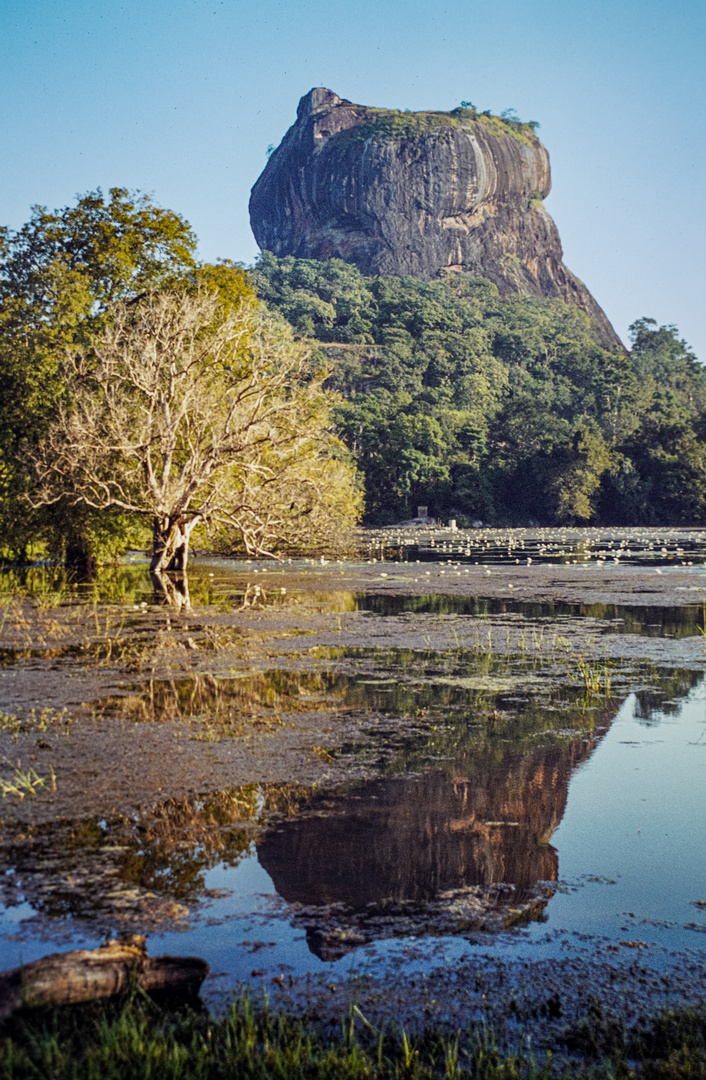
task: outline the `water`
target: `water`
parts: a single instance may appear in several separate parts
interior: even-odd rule
[[[703,951],[706,937],[706,870],[703,823],[706,818],[706,680],[700,679],[675,710],[644,709],[634,694],[619,709],[607,734],[587,753],[580,752],[567,777],[567,750],[522,764],[534,770],[529,786],[543,771],[546,781],[517,813],[520,826],[494,827],[500,842],[492,844],[492,828],[482,835],[482,822],[506,815],[516,776],[509,770],[494,788],[471,784],[472,809],[456,783],[439,773],[419,779],[376,784],[329,800],[325,815],[283,824],[254,848],[248,859],[230,874],[215,870],[209,880],[235,888],[241,898],[250,897],[254,919],[243,928],[250,936],[239,943],[231,921],[216,930],[201,929],[194,940],[213,964],[245,979],[279,971],[296,974],[325,968],[342,976],[352,965],[373,963],[364,950],[345,952],[339,960],[317,955],[311,933],[266,919],[267,906],[285,898],[291,903],[369,905],[388,895],[422,899],[439,890],[500,876],[523,886],[540,876],[552,884],[552,894],[543,911],[543,922],[532,922],[519,934],[445,943],[450,956],[481,948],[484,955],[561,955],[572,942],[585,943],[589,936],[646,949],[640,958],[646,963],[650,945]],[[378,961],[398,951],[396,941],[381,939],[376,950]],[[537,844],[537,830],[549,830],[558,817],[549,844]]]
[[[608,733],[590,758],[579,766],[571,781],[565,814],[551,841],[558,853],[561,879],[576,891],[557,893],[548,908],[550,925],[618,939],[628,939],[701,949],[706,943],[706,900],[706,844],[703,828],[706,817],[706,680],[702,679],[674,710],[649,709],[645,714],[632,694],[618,712]]]
[[[528,620],[539,625],[560,622],[571,623],[579,619],[592,621],[598,634],[632,634],[651,637],[671,637],[677,639],[694,636],[703,622],[703,606],[697,603],[682,607],[603,604],[575,604],[563,602],[543,603],[532,601],[498,599],[473,596],[435,594],[416,596],[400,594],[355,594],[355,602],[358,610],[371,612],[378,615],[427,614],[481,618],[507,616]]]
[[[706,816],[706,679],[692,676],[692,689],[665,708],[655,707],[648,695],[629,695],[606,727],[553,739],[478,741],[419,773],[349,785],[340,792],[305,794],[296,813],[251,834],[237,825],[210,850],[206,836],[170,847],[162,833],[143,824],[128,843],[104,823],[85,838],[133,884],[163,894],[198,915],[184,920],[182,933],[162,933],[155,924],[150,949],[203,955],[220,975],[220,986],[274,972],[300,973],[355,962],[356,948],[330,948],[330,905],[338,905],[337,926],[359,933],[390,900],[423,906],[445,891],[504,882],[515,886],[514,900],[544,881],[547,899],[537,914],[544,920],[500,940],[481,934],[483,952],[553,951],[562,939],[589,936],[702,950],[706,936],[706,857],[702,826]],[[86,888],[78,896],[55,885],[80,872],[81,860],[62,859],[55,854],[39,875],[26,854],[6,869],[5,886],[17,882],[20,888],[0,919],[3,967],[45,953],[50,944],[97,943],[101,935],[90,931],[95,913]],[[365,938],[384,950],[395,946],[380,926]],[[263,802],[256,793],[251,803],[254,819]],[[52,922],[62,926],[62,936],[52,934]],[[74,829],[71,851],[79,847]]]
[[[352,738],[318,750],[322,755],[375,763],[376,773],[330,789],[261,783],[154,804],[129,815],[57,823],[31,829],[7,842],[1,883],[0,967],[12,967],[57,949],[95,944],[119,928],[148,933],[150,951],[202,955],[213,969],[209,994],[245,981],[323,971],[345,973],[354,965],[388,961],[405,942],[440,940],[455,954],[476,950],[497,956],[552,955],[596,939],[648,952],[654,946],[704,951],[706,941],[706,678],[700,670],[616,670],[612,688],[587,697],[573,656],[494,655],[481,649],[379,648],[325,646],[287,654],[287,667],[264,661],[258,671],[153,679],[147,695],[138,680],[92,703],[103,715],[188,726],[192,737],[234,737],[233,718],[246,712],[326,709],[361,717],[362,747]],[[679,608],[541,604],[460,596],[408,596],[282,588],[274,583],[259,587],[258,612],[345,613],[365,625],[370,618],[408,615],[416,620],[419,640],[441,619],[530,625],[592,623],[598,636],[618,633],[679,639],[699,636],[703,611],[697,604]],[[220,616],[254,592],[254,566],[213,563],[197,567],[191,595]],[[136,610],[151,603],[143,570],[132,567],[110,586],[146,641],[151,631]],[[21,662],[15,649],[6,649],[7,680]],[[206,614],[188,620],[194,634]],[[75,592],[60,601],[68,606],[81,600]]]
[[[371,554],[378,557],[426,562],[440,559],[458,564],[499,565],[574,565],[596,562],[613,566],[622,564],[658,567],[704,565],[706,561],[706,532],[700,529],[620,528],[565,528],[561,529],[525,528],[496,529],[492,528],[466,529],[454,531],[447,529],[428,529],[417,532],[390,527],[369,533],[367,540]]]

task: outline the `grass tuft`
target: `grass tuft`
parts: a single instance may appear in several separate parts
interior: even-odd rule
[[[375,1080],[548,1080],[555,1077],[614,1078],[621,1080],[676,1080],[706,1076],[706,1013],[685,1009],[668,1011],[638,1032],[627,1033],[619,1020],[604,1016],[597,1005],[567,1037],[574,1058],[546,1055],[540,1062],[528,1052],[503,1053],[486,1027],[461,1035],[432,1030],[417,1038],[392,1025],[381,1031],[372,1026],[355,1005],[340,1025],[340,1037],[325,1037],[312,1023],[271,1010],[266,1001],[257,1005],[246,993],[235,998],[221,1019],[188,1005],[167,1011],[136,990],[121,1000],[59,1009],[34,1009],[0,1023],[0,1080],[50,1077],[54,1080],[173,1080],[214,1080],[233,1076],[243,1080]]]

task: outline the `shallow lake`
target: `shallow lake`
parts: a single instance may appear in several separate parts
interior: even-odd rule
[[[255,670],[153,679],[148,691],[124,678],[118,694],[93,703],[109,716],[150,699],[142,723],[168,722],[203,724],[209,738],[242,737],[222,725],[257,705],[289,715],[309,710],[357,717],[361,736],[314,747],[321,760],[321,780],[314,785],[258,782],[156,803],[127,815],[57,821],[5,835],[0,926],[0,967],[10,967],[56,949],[100,942],[107,928],[148,932],[150,951],[202,955],[212,966],[207,996],[245,981],[328,970],[338,974],[386,961],[414,942],[435,942],[453,955],[552,956],[599,941],[657,957],[660,948],[705,951],[706,935],[706,678],[699,668],[614,666],[590,692],[575,672],[585,656],[518,653],[509,637],[507,654],[479,647],[432,648],[425,641],[441,620],[462,628],[492,625],[494,635],[520,621],[535,632],[565,624],[595,625],[595,637],[626,635],[677,640],[700,637],[700,605],[551,604],[432,593],[422,596],[313,589],[310,582],[300,593],[317,619],[345,611],[353,628],[413,617],[417,649],[365,646],[316,640],[302,651],[293,639],[275,667],[271,656]],[[252,589],[252,567],[202,564],[194,575],[192,631]],[[365,760],[367,772],[338,784],[327,781],[327,759]],[[260,610],[291,615],[300,598],[291,587],[272,591]],[[40,661],[6,652],[9,668]],[[148,587],[137,584],[130,596],[132,612]]]

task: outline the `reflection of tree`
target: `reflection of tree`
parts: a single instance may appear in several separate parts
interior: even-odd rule
[[[335,703],[331,696],[340,695],[342,682],[343,690],[348,680],[328,672],[305,672],[274,670],[258,673],[244,673],[242,677],[222,678],[206,673],[178,679],[150,679],[143,694],[105,699],[98,706],[105,712],[119,712],[135,721],[158,722],[201,721],[211,729],[221,729],[221,733],[237,735],[252,721],[263,723],[279,722],[279,711],[300,712],[332,707]]]
[[[0,883],[5,904],[10,907],[24,899],[43,917],[95,920],[106,927],[129,924],[140,928],[185,915],[188,911],[174,901],[195,903],[205,894],[205,871],[220,863],[234,867],[248,854],[268,795],[255,784],[208,795],[168,800],[132,818],[122,817],[109,821],[89,819],[69,825],[56,825],[39,829],[31,842],[21,837],[5,851],[5,863],[16,871]]]
[[[155,602],[176,608],[178,611],[190,609],[190,602],[188,580],[186,571],[178,574],[169,573],[165,571],[157,570],[150,573],[152,581]]]
[[[644,687],[635,691],[635,718],[646,725],[653,725],[659,722],[657,714],[678,715],[683,705],[682,699],[687,696],[690,690],[697,685],[703,677],[703,672],[677,668],[666,676],[660,671],[656,687]]]
[[[389,769],[398,772],[420,767],[430,757],[457,756],[487,739],[507,738],[518,744],[534,740],[537,730],[593,730],[599,714],[587,706],[583,688],[565,687],[537,696],[519,697],[516,691],[525,670],[512,659],[460,652],[450,659],[442,654],[400,649],[386,651],[365,649],[318,649],[316,659],[354,662],[359,671],[292,671],[277,669],[223,677],[204,672],[181,678],[149,679],[142,693],[104,699],[95,708],[108,714],[117,712],[137,722],[190,722],[195,738],[239,736],[252,724],[280,723],[283,715],[324,711],[362,713],[370,716],[370,736],[380,715],[402,718],[394,739],[385,746]],[[369,662],[372,652],[380,653],[373,668]],[[497,691],[504,683],[508,689],[504,694]]]
[[[104,712],[119,712],[137,721],[171,722],[201,720],[237,735],[243,723],[271,719],[282,713],[296,713],[326,710],[345,710],[402,715],[410,715],[432,708],[439,712],[464,708],[472,716],[487,709],[496,696],[485,691],[473,692],[463,687],[382,680],[371,675],[324,671],[289,671],[276,669],[233,677],[217,677],[208,673],[173,679],[150,679],[143,693],[105,699],[96,706]],[[422,739],[428,739],[427,723],[422,720]]]

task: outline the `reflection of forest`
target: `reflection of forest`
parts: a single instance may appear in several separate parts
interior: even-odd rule
[[[245,673],[242,677],[217,678],[210,674],[199,674],[183,678],[149,680],[143,693],[103,699],[98,707],[108,713],[118,711],[136,721],[163,722],[200,719],[215,725],[234,726],[255,716],[260,717],[275,710],[297,711],[324,706],[316,700],[331,693],[336,681],[335,676],[325,673],[308,673],[272,671],[259,673]]]
[[[280,712],[291,713],[328,709],[359,709],[404,714],[421,709],[462,706],[488,708],[492,700],[487,692],[470,690],[464,686],[399,681],[394,677],[401,664],[414,665],[419,676],[428,675],[427,669],[420,667],[422,654],[409,650],[389,650],[390,671],[350,674],[333,671],[300,671],[272,670],[254,673],[246,672],[236,677],[215,677],[210,673],[172,679],[149,679],[143,693],[103,699],[96,708],[109,713],[118,712],[136,721],[172,722],[198,719],[227,730],[253,718],[262,719]],[[504,673],[511,665],[498,658],[489,659],[482,655],[463,658],[463,675]],[[429,677],[445,672],[443,664],[437,662]],[[365,650],[354,650],[363,656]]]
[[[169,799],[132,817],[121,816],[110,820],[92,818],[70,823],[62,822],[38,828],[32,836],[5,837],[4,860],[13,872],[0,877],[0,899],[7,908],[26,902],[43,918],[91,921],[107,932],[119,927],[145,931],[189,913],[183,902],[193,903],[206,894],[204,873],[216,864],[235,866],[249,854],[253,831],[270,801],[277,808],[291,793],[278,787],[270,793],[267,786],[250,785],[204,796]]]
[[[504,615],[516,622],[519,618],[539,622],[551,623],[581,619],[590,619],[603,624],[598,628],[601,633],[632,634],[651,637],[669,637],[680,639],[697,635],[703,624],[702,606],[697,604],[685,606],[633,606],[599,603],[588,604],[580,603],[517,600],[437,593],[424,595],[394,594],[390,595],[361,593],[356,595],[358,608],[380,615],[398,615],[409,613],[424,615],[451,615],[475,618],[497,617],[502,623]]]
[[[371,939],[392,932],[383,900],[406,901],[427,910],[441,893],[508,884],[503,903],[524,903],[536,882],[556,880],[560,868],[549,839],[563,816],[572,771],[592,753],[616,708],[605,701],[590,707],[568,700],[540,704],[530,697],[516,715],[483,717],[475,710],[455,712],[445,728],[426,715],[418,719],[419,728],[389,763],[395,774],[328,795],[292,784],[258,784],[160,802],[128,817],[59,821],[22,832],[4,831],[0,898],[8,909],[26,903],[44,920],[93,923],[107,932],[119,927],[148,931],[187,917],[209,895],[205,871],[218,865],[236,866],[256,850],[282,899],[321,909],[336,902],[351,909],[379,904],[377,926],[367,908],[357,921],[348,913],[340,921],[359,936],[364,922]],[[347,700],[386,689],[333,673],[271,673],[225,682],[225,706],[237,703],[240,691],[277,703],[344,688]],[[635,692],[635,715],[644,723],[656,723],[664,713],[678,713],[684,696],[704,677],[700,670],[677,670],[651,673],[651,686]],[[211,698],[208,681],[184,680],[181,716],[194,704],[200,709],[220,702],[220,679]],[[313,922],[330,953],[330,920],[314,914]],[[470,921],[463,902],[457,921]],[[441,685],[442,696],[458,690]]]
[[[547,841],[563,816],[571,773],[577,764],[588,757],[596,742],[579,737],[561,743],[522,751],[496,746],[483,765],[475,767],[471,779],[436,772],[417,777],[371,781],[345,794],[312,800],[308,815],[286,821],[258,840],[258,859],[271,876],[280,895],[288,901],[310,905],[342,903],[355,908],[385,900],[427,900],[437,893],[470,885],[511,884],[521,890],[538,881],[557,879],[557,854]]]

